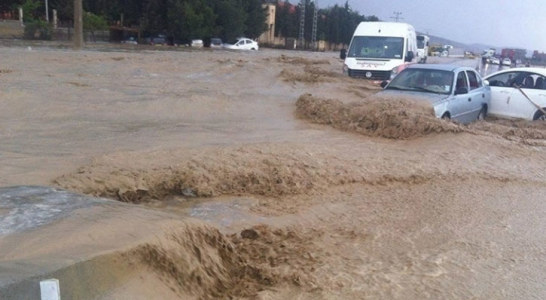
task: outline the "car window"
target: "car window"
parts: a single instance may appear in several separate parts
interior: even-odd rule
[[[454,90],[458,90],[460,88],[467,88],[468,90],[468,82],[464,71],[462,71],[458,73],[457,78],[456,85],[456,89]]]
[[[521,85],[522,82],[525,77],[525,72],[505,72],[507,73],[503,73],[493,76],[488,79],[489,81],[490,86],[508,87],[512,87],[515,84]]]
[[[471,71],[466,71],[468,78],[469,82],[470,90],[476,89],[480,87],[481,87],[481,83],[480,83],[478,78],[475,72]]]
[[[387,89],[403,90],[425,92],[443,94],[450,94],[453,81],[453,73],[449,71],[429,69],[411,68],[407,68],[401,72],[398,76],[396,76],[386,88]]]
[[[546,89],[546,77],[539,75],[537,75],[535,79],[535,83],[534,88],[537,89]]]

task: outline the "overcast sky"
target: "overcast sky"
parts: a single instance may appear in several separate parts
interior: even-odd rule
[[[374,15],[383,21],[394,21],[395,12],[400,12],[401,22],[405,22],[413,25],[417,31],[422,32],[467,44],[479,43],[499,47],[497,48],[509,47],[543,51],[546,52],[546,0],[540,0],[387,0],[349,0],[349,6],[365,16]],[[318,0],[319,7],[324,8],[335,4],[344,5],[346,0]],[[291,0],[290,3],[298,3],[301,1]]]

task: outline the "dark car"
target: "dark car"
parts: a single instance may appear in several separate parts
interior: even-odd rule
[[[222,40],[219,38],[211,38],[210,43],[210,47],[213,48],[222,48],[223,44]]]
[[[150,38],[150,45],[167,45],[167,39],[165,35],[157,35],[157,36]]]

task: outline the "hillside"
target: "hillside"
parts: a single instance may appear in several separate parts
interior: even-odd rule
[[[489,45],[481,44],[473,43],[475,44],[466,44],[437,36],[426,34],[430,37],[430,41],[431,45],[451,45],[455,48],[461,49],[467,51],[471,51],[476,53],[480,53],[485,49],[492,48],[501,49],[498,47]],[[424,34],[426,33],[422,33],[418,32],[417,34]]]

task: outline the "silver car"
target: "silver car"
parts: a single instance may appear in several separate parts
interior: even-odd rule
[[[451,119],[461,123],[467,123],[485,118],[490,104],[491,92],[489,87],[475,70],[469,67],[436,64],[422,65],[413,64],[409,66],[401,72],[389,83],[382,83],[384,90],[379,93],[383,95],[409,96],[414,99],[420,99],[425,100],[431,103],[438,118]]]

